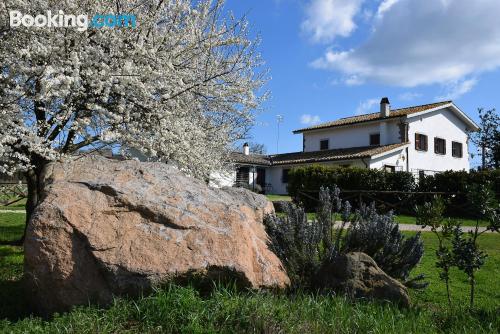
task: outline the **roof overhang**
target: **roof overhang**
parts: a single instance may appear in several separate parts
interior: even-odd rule
[[[370,159],[375,159],[391,154],[402,150],[408,147],[409,145],[409,143],[402,145],[391,150],[390,150],[383,152],[370,156]]]
[[[480,129],[478,125],[468,116],[459,108],[452,102],[449,103],[435,108],[430,109],[420,112],[406,115],[407,118],[411,118],[416,117],[432,112],[439,110],[448,108],[454,112],[454,114],[466,124],[470,131],[475,132],[479,130]]]
[[[404,119],[405,115],[397,115],[395,116],[390,116],[385,118],[359,121],[354,123],[334,125],[317,128],[311,129],[306,129],[308,128],[295,130],[294,129],[293,134],[307,133],[318,132],[326,131],[332,129],[346,128],[350,128],[358,126],[362,126],[373,123],[389,122],[393,122],[399,119]]]

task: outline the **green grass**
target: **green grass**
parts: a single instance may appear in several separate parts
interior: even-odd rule
[[[397,214],[396,219],[400,224],[416,224],[416,217],[412,216],[404,215],[398,215]],[[460,222],[462,226],[476,226],[476,220],[465,218],[446,218],[444,219],[449,219],[453,221],[457,221]],[[485,221],[479,221],[479,226],[487,226],[488,223]]]
[[[0,212],[0,241],[9,241],[18,239],[22,234],[24,229],[25,217],[25,213],[9,212]]]
[[[482,309],[496,310],[500,314],[500,234],[483,234],[479,240],[480,247],[488,254],[485,265],[478,271],[476,276],[477,282],[475,304]],[[432,308],[438,305],[446,306],[446,296],[445,285],[439,278],[439,273],[435,267],[436,258],[435,254],[438,244],[436,236],[431,233],[422,233],[422,237],[424,241],[425,251],[422,261],[413,272],[413,276],[422,273],[426,275],[430,284],[428,288],[419,292],[414,292],[413,299],[418,301],[422,305],[427,305]],[[456,306],[469,304],[469,286],[465,274],[452,267],[451,276],[451,287],[452,301]],[[412,235],[416,232],[405,232],[406,235]]]
[[[11,210],[20,211],[22,211],[20,212],[25,211],[25,205],[21,205],[23,206],[0,206],[0,210]]]
[[[46,320],[30,315],[28,306],[22,292],[21,282],[23,257],[21,247],[0,246],[0,320],[0,332],[17,333],[240,333],[410,333],[434,333],[439,332],[462,333],[500,332],[500,235],[486,234],[481,237],[481,246],[489,255],[485,266],[478,273],[476,308],[471,314],[465,307],[468,301],[468,286],[463,273],[452,271],[452,292],[455,307],[453,311],[447,311],[444,287],[434,266],[437,241],[431,233],[423,233],[426,252],[420,265],[415,269],[414,274],[426,273],[431,285],[422,292],[411,291],[413,306],[406,310],[387,304],[371,302],[352,302],[340,296],[324,296],[302,293],[292,295],[236,291],[231,288],[217,287],[209,296],[201,296],[191,287],[168,286],[147,297],[134,301],[119,298],[107,311],[93,306],[76,308],[71,312]],[[23,229],[24,215],[0,213],[0,240],[14,240],[20,237]]]
[[[286,195],[279,195],[269,194],[265,196],[271,201],[290,201],[292,200],[290,196]]]
[[[0,208],[5,209],[24,209],[26,203],[26,199],[21,199],[21,200],[12,204],[8,206],[0,206]],[[11,201],[15,199],[16,198],[2,198],[2,200]]]
[[[416,217],[412,216],[404,215],[396,215],[395,218],[397,223],[402,224],[416,224]],[[471,219],[461,218],[447,218],[445,219],[450,219],[452,220],[461,222],[462,226],[474,226],[476,225],[476,221]],[[308,213],[307,214],[308,220],[312,220],[316,219],[316,213],[310,213],[312,212]],[[480,221],[478,226],[487,226],[488,223],[485,221]],[[336,220],[340,221],[341,219],[340,214],[337,214],[337,216]],[[281,217],[284,216],[284,213],[278,213],[277,215]]]

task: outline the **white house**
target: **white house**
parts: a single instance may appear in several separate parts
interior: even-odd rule
[[[266,193],[287,194],[288,171],[293,167],[316,164],[344,167],[354,166],[363,168],[382,169],[393,172],[402,171],[412,172],[417,176],[451,170],[469,170],[468,133],[478,130],[478,126],[450,100],[442,102],[391,110],[388,98],[382,98],[379,112],[344,118],[297,130],[293,134],[303,134],[303,150],[299,152],[271,155],[257,155],[249,153],[248,146],[244,146],[244,151],[233,153],[232,159],[237,168],[233,174],[224,176],[224,185],[259,184]]]

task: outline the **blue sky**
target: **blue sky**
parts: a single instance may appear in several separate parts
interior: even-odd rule
[[[259,0],[251,1],[227,0],[225,7],[237,16],[247,14],[252,35],[260,35],[262,39],[259,49],[272,78],[265,87],[271,92],[271,97],[264,105],[264,109],[251,133],[253,141],[266,144],[268,153],[276,153],[277,128],[276,115],[284,115],[284,121],[280,127],[279,152],[301,151],[302,147],[301,135],[292,135],[293,130],[312,124],[357,114],[377,111],[380,98],[388,95],[393,108],[429,103],[439,100],[451,99],[464,111],[477,121],[477,107],[492,108],[500,105],[499,83],[500,75],[500,24],[496,15],[500,12],[500,0],[465,1],[467,0]]]

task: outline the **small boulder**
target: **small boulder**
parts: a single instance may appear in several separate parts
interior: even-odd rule
[[[93,303],[107,306],[115,295],[138,296],[168,282],[185,282],[193,279],[209,281],[232,281],[244,288],[283,288],[289,284],[289,279],[280,261],[267,247],[268,237],[262,224],[265,214],[274,212],[271,204],[265,197],[243,189],[211,189],[203,182],[186,176],[173,166],[161,163],[143,163],[136,161],[119,161],[93,156],[62,163],[50,163],[42,176],[43,196],[33,215],[27,231],[25,246],[25,278],[36,308],[43,313],[68,310],[71,306]]]
[[[331,290],[344,293],[353,298],[362,298],[384,300],[390,301],[405,307],[410,306],[410,299],[406,287],[396,280],[388,275],[381,269],[371,257],[364,253],[358,252],[353,252],[342,255],[340,255],[330,262],[325,263],[318,273],[316,284],[318,288],[323,289]]]

